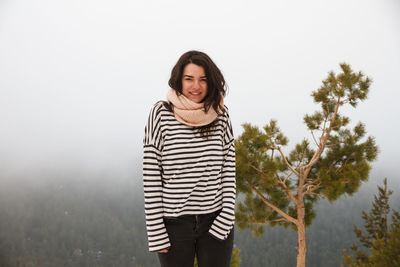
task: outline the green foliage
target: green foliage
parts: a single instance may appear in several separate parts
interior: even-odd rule
[[[327,78],[323,81],[323,85],[316,91],[314,91],[312,95],[315,102],[327,105],[329,103],[334,103],[338,99],[345,99],[348,103],[354,107],[358,104],[358,102],[366,99],[368,94],[370,84],[372,82],[370,78],[364,76],[362,72],[354,73],[349,65],[345,63],[341,63],[340,67],[343,72],[337,75],[333,72],[329,73]],[[334,112],[331,108],[329,112]]]
[[[374,196],[373,206],[369,213],[362,211],[362,216],[364,223],[365,233],[354,225],[354,231],[357,237],[364,248],[369,249],[369,254],[364,250],[360,249],[355,243],[351,248],[356,254],[354,259],[353,255],[349,255],[345,249],[344,254],[342,258],[345,263],[350,266],[384,266],[391,267],[400,266],[400,212],[393,210],[392,222],[388,228],[388,218],[390,211],[389,198],[393,191],[387,189],[387,178],[384,181],[384,187],[378,186],[378,196]]]
[[[240,267],[241,259],[239,255],[240,251],[237,247],[233,252],[231,262],[231,267]]]
[[[282,209],[288,209],[290,202],[285,193],[280,190],[276,176],[285,171],[287,167],[279,155],[274,155],[274,150],[271,150],[271,146],[277,143],[281,145],[286,145],[288,141],[277,126],[276,121],[272,120],[266,125],[262,131],[257,127],[245,123],[243,126],[245,130],[241,136],[235,141],[236,151],[237,186],[238,191],[246,194],[245,201],[238,204],[236,216],[236,221],[240,229],[246,228],[250,228],[256,236],[261,235],[267,218],[271,220],[271,224],[275,226],[274,220],[280,218],[276,212],[265,206],[264,202],[258,196],[254,194],[251,188],[252,186],[256,187],[262,193],[268,195],[275,205]]]
[[[398,226],[391,225],[391,231],[387,233],[387,237],[386,241],[383,239],[378,239],[373,242],[373,247],[371,250],[372,254],[369,259],[370,264],[367,266],[382,266],[391,267],[391,266],[395,267],[400,266],[400,227]]]
[[[329,147],[325,150],[325,154],[316,165],[315,168],[318,169],[318,176],[325,188],[319,192],[332,201],[338,199],[342,194],[346,193],[350,195],[357,191],[362,181],[367,181],[370,169],[370,162],[376,158],[378,151],[374,138],[369,137],[362,141],[365,134],[364,125],[360,123],[354,127],[353,131],[346,129],[341,130],[336,134],[330,136],[327,143]]]
[[[356,73],[352,71],[349,65],[340,63],[341,73],[337,74],[330,72],[320,88],[312,93],[315,102],[320,104],[321,109],[310,115],[305,115],[303,121],[312,134],[312,140],[305,139],[300,143],[295,145],[293,150],[286,157],[281,148],[287,145],[288,141],[277,125],[276,121],[272,120],[261,129],[248,123],[243,124],[244,132],[235,140],[236,152],[237,190],[245,195],[244,201],[238,204],[236,219],[239,229],[249,228],[254,235],[258,236],[264,233],[265,225],[290,227],[297,230],[293,220],[308,226],[316,216],[313,206],[319,197],[325,197],[331,201],[337,200],[342,194],[352,194],[357,191],[363,181],[368,179],[372,161],[376,159],[378,151],[374,138],[366,136],[365,126],[359,122],[352,130],[348,126],[350,118],[340,114],[340,108],[347,104],[355,108],[360,101],[366,100],[371,80],[360,72]],[[303,210],[304,205],[304,218],[300,218],[298,214],[299,210]]]

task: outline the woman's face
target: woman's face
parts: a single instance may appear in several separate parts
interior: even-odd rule
[[[207,78],[205,74],[204,68],[195,64],[190,63],[184,67],[182,78],[182,94],[193,102],[198,103],[202,102],[206,95],[208,91],[207,82]]]

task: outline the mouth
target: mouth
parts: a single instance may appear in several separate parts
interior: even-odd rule
[[[190,94],[195,95],[201,95],[201,92],[190,92]]]

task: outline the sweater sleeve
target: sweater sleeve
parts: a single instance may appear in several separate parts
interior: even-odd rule
[[[163,219],[163,209],[162,186],[161,153],[162,142],[160,126],[160,116],[159,107],[161,106],[156,104],[151,110],[145,129],[145,133],[143,143],[143,174],[144,200],[146,224],[148,239],[149,251],[154,252],[162,250],[170,247],[170,243]]]
[[[235,156],[234,137],[231,122],[228,114],[226,114],[226,124],[224,136],[224,160],[221,174],[222,192],[222,210],[215,220],[210,228],[209,233],[215,237],[220,240],[225,240],[228,236],[234,225],[235,213],[236,184],[235,175]]]

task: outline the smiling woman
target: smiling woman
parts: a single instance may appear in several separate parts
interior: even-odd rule
[[[196,51],[189,51],[181,56],[172,71],[169,83],[171,87],[167,94],[167,102],[159,101],[152,109],[145,129],[144,144],[143,177],[146,223],[150,251],[158,252],[160,263],[163,267],[177,266],[184,267],[193,267],[195,254],[200,267],[229,267],[233,247],[235,194],[235,161],[234,138],[227,108],[223,106],[223,98],[225,94],[225,82],[219,69],[206,54]]]
[[[190,100],[196,103],[201,103],[207,94],[207,77],[205,74],[204,68],[195,64],[191,63],[186,65],[183,72],[182,87],[182,94]]]

